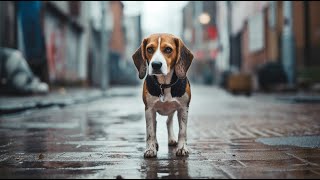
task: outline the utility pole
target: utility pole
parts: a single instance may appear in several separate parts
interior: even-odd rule
[[[101,27],[101,62],[101,87],[102,91],[104,91],[109,88],[109,67],[107,62],[109,58],[108,53],[109,55],[108,50],[107,34],[106,25],[106,8],[107,6],[106,1],[101,1],[102,6],[102,10]]]
[[[232,69],[233,63],[233,50],[232,45],[233,47],[232,40],[232,22],[233,24],[232,19],[232,6],[231,1],[227,1],[226,4],[227,2],[227,20],[228,32],[229,48],[229,71],[233,70]]]
[[[287,75],[288,84],[289,88],[291,88],[295,87],[296,83],[296,70],[295,49],[295,43],[294,39],[293,30],[292,5],[292,1],[284,1],[283,4],[284,25],[283,27],[282,48],[282,61],[286,75]]]
[[[195,49],[200,49],[200,47],[202,43],[202,25],[199,21],[199,17],[201,14],[203,10],[203,1],[196,1],[194,2],[195,4],[195,13],[196,17],[195,20],[194,24],[195,22],[196,32],[196,43],[195,43],[197,48]]]

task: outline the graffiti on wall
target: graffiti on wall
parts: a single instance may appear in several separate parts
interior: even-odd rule
[[[65,34],[65,26],[57,21],[55,18],[49,15],[46,15],[45,18],[46,18],[45,25],[45,34],[46,44],[47,54],[49,73],[49,78],[51,82],[62,80],[64,79],[65,74],[66,70],[65,65],[66,57],[65,53],[66,49]]]

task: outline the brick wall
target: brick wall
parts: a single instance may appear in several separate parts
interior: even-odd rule
[[[124,53],[125,48],[124,39],[124,34],[122,26],[123,22],[123,4],[119,1],[111,1],[111,9],[113,16],[113,28],[111,36],[110,45],[110,50],[114,52],[120,53],[120,54]]]

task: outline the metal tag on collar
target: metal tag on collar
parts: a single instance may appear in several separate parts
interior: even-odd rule
[[[164,91],[162,87],[162,84],[160,84],[160,88],[161,92],[159,96],[160,101],[163,102],[164,102],[164,92],[162,91]]]

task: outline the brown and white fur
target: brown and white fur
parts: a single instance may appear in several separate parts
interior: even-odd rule
[[[146,131],[146,149],[144,153],[144,157],[148,158],[157,156],[158,147],[158,143],[156,135],[156,117],[157,113],[167,116],[168,144],[170,146],[177,146],[176,156],[186,156],[190,153],[187,147],[187,129],[188,111],[191,95],[190,85],[186,75],[187,71],[190,66],[193,59],[193,55],[185,46],[182,40],[170,34],[153,34],[143,40],[140,46],[132,56],[134,63],[139,72],[139,78],[142,79],[147,75],[144,81],[143,90],[143,101],[145,105]],[[163,89],[164,99],[161,101],[159,97],[156,93],[160,88],[157,84],[150,80],[151,77],[155,77],[154,79],[160,84],[170,84],[173,77],[175,77],[177,83],[174,86]],[[177,111],[179,126],[178,142],[175,137],[173,130],[173,116],[176,110]]]

